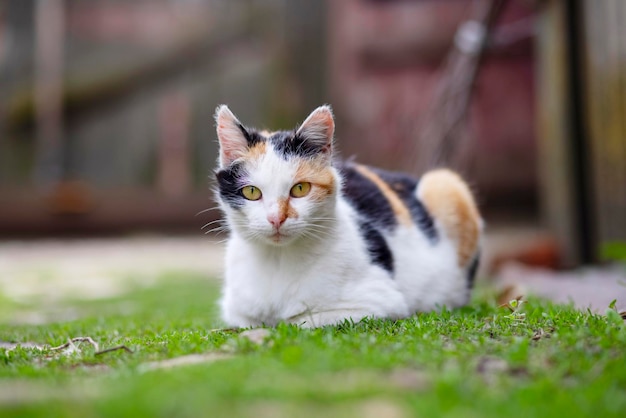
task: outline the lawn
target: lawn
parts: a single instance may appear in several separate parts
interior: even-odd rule
[[[369,320],[312,330],[286,325],[252,334],[233,330],[221,330],[215,306],[218,289],[215,282],[192,274],[167,274],[152,287],[135,290],[121,297],[90,302],[65,301],[47,314],[53,321],[39,325],[25,325],[18,320],[35,307],[7,301],[0,296],[0,343],[0,416],[119,417],[216,417],[220,416],[291,417],[406,417],[410,416],[489,417],[554,417],[623,416],[626,409],[626,325],[618,313],[608,308],[605,316],[533,299],[512,309],[497,306],[488,292],[479,292],[469,307],[458,310],[416,315],[403,321]],[[133,352],[122,349],[99,353],[92,344],[75,342],[73,347],[53,349],[71,338],[89,336],[99,345],[98,351],[123,345]]]

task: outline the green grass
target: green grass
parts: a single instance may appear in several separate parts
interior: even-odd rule
[[[0,349],[0,416],[126,417],[277,416],[372,416],[521,417],[534,416],[599,417],[622,416],[626,408],[626,325],[617,313],[609,310],[608,316],[576,311],[572,308],[532,299],[515,312],[494,306],[487,296],[478,296],[469,308],[417,315],[403,321],[367,320],[309,331],[285,324],[271,330],[264,343],[255,344],[235,331],[211,331],[220,326],[214,303],[219,291],[213,282],[183,275],[170,275],[153,288],[138,290],[122,298],[93,302],[68,303],[65,307],[78,315],[78,319],[41,325],[15,325],[10,316],[0,326],[0,341],[60,345],[72,337],[90,336],[104,348],[125,344],[135,352],[117,351],[99,355],[87,344],[80,345],[80,351],[69,355],[33,348]],[[223,353],[223,360],[167,369],[147,370],[146,363],[197,353]]]

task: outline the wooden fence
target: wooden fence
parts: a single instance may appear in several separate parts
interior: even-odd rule
[[[626,241],[626,3],[622,0],[552,0],[545,2],[539,26],[539,126],[542,191],[542,200],[547,223],[557,236],[563,250],[565,264],[574,265],[583,262],[600,260],[605,246],[615,241]]]
[[[584,71],[585,99],[584,108],[586,129],[587,133],[590,182],[589,187],[594,238],[600,246],[615,240],[626,240],[626,2],[622,0],[585,0],[582,5],[584,36],[581,45],[584,50]]]

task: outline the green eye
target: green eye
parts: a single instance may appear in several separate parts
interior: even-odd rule
[[[260,199],[262,195],[261,190],[258,188],[254,186],[246,186],[241,189],[241,191],[242,195],[248,200],[255,201]]]
[[[311,189],[311,183],[307,182],[301,182],[303,183],[298,183],[291,188],[290,193],[291,197],[298,198],[304,197],[304,196],[308,195]]]

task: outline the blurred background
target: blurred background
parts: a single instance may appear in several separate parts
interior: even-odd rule
[[[202,237],[202,226],[220,217],[212,201],[212,172],[217,153],[212,115],[217,104],[227,103],[246,125],[272,129],[293,127],[321,103],[331,103],[336,114],[338,147],[344,157],[356,156],[363,163],[419,174],[432,166],[447,165],[463,173],[475,189],[488,226],[486,271],[494,271],[510,260],[541,267],[564,268],[623,256],[626,230],[626,4],[621,0],[352,0],[158,0],[142,1],[102,0],[7,0],[0,2],[0,237],[8,257],[12,243],[35,239],[151,235]]]

